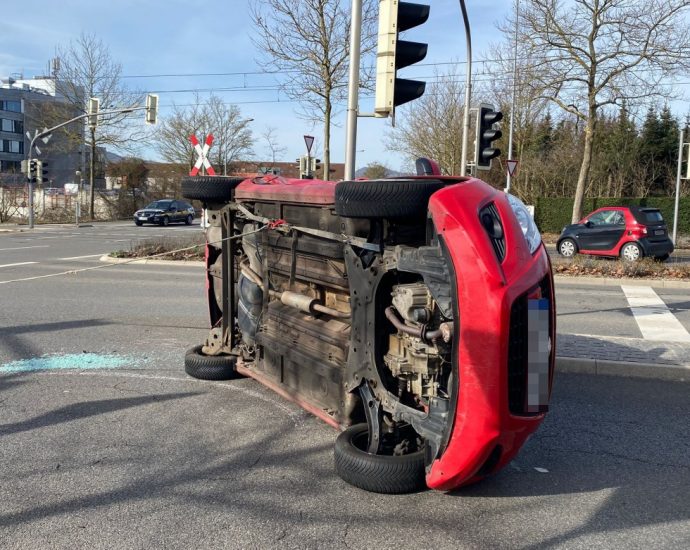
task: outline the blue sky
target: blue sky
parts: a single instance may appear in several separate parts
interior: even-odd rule
[[[183,104],[191,102],[191,94],[174,90],[239,87],[275,83],[275,77],[270,75],[200,76],[165,77],[156,75],[203,73],[249,73],[259,70],[255,59],[258,55],[249,39],[252,29],[247,0],[112,0],[108,2],[76,0],[25,0],[10,10],[5,10],[0,35],[0,76],[23,72],[25,78],[44,73],[57,44],[66,44],[83,31],[94,33],[108,45],[113,58],[122,64],[127,84],[144,91],[155,91],[160,94],[161,116],[165,115],[172,103]],[[304,153],[302,136],[307,133],[320,137],[321,129],[296,116],[297,105],[278,92],[217,92],[227,102],[237,103],[245,117],[255,119],[250,125],[256,137],[255,157],[265,156],[265,147],[259,136],[269,125],[277,128],[276,137],[287,150],[285,160],[291,160]],[[436,63],[465,59],[465,41],[458,0],[432,1],[430,22],[408,33],[408,39],[429,43],[429,52],[426,62]],[[494,23],[504,18],[512,8],[512,0],[469,0],[467,4],[472,24],[475,58],[479,57],[500,37]],[[363,166],[373,161],[380,161],[394,169],[402,166],[403,160],[396,154],[385,150],[383,138],[391,122],[384,120],[360,119],[357,166]],[[333,162],[344,161],[344,115],[336,120],[331,147]],[[431,75],[432,67],[408,68],[403,76]],[[362,101],[361,111],[371,111],[373,106]],[[144,152],[147,158],[157,158],[154,150]]]

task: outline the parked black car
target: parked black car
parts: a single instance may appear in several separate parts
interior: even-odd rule
[[[170,199],[162,199],[151,203],[143,209],[137,211],[134,215],[134,221],[137,226],[141,226],[144,223],[152,223],[166,226],[172,222],[183,222],[188,225],[193,222],[195,215],[195,210],[193,206],[185,201]]]

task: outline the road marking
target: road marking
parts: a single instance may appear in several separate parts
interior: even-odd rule
[[[63,261],[68,260],[75,260],[87,258],[100,257],[108,253],[101,253],[97,254],[87,255],[74,257],[60,258],[59,260]]]
[[[39,263],[37,262],[21,262],[19,263],[15,263],[0,265],[0,268],[18,266],[34,264]]]
[[[0,249],[0,251],[8,251],[25,249],[42,248],[46,248],[50,246],[48,245],[37,245],[33,246],[20,247],[10,248],[6,248]]]
[[[690,334],[682,325],[651,287],[641,286],[630,286],[620,285],[627,299],[634,317],[643,336],[646,340],[663,341],[668,341],[690,343]]]

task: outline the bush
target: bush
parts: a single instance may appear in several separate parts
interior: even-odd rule
[[[178,236],[144,240],[131,243],[129,250],[120,250],[109,253],[111,257],[122,258],[144,258],[160,254],[156,259],[177,260],[204,260],[205,256],[205,236],[202,231],[199,234],[182,237]],[[177,250],[191,248],[192,249],[176,252]]]

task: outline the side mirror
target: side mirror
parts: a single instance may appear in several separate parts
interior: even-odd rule
[[[589,228],[593,225],[591,221],[588,220],[584,223],[585,227]]]

